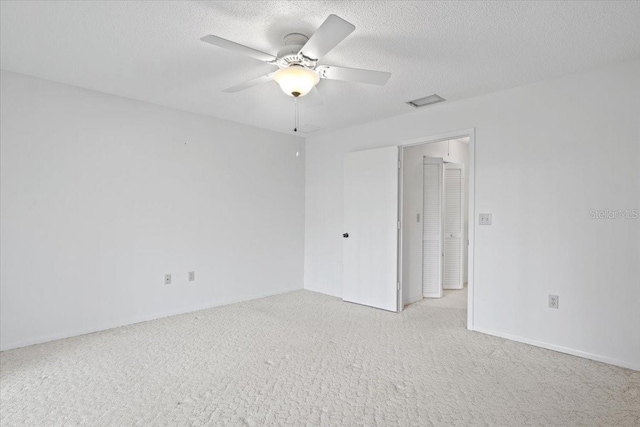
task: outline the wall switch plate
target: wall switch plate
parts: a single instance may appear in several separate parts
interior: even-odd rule
[[[164,284],[166,285],[170,285],[171,283],[171,274],[166,274],[164,277]]]
[[[191,282],[195,281],[195,273],[196,272],[192,271],[188,273],[188,278],[189,282]]]
[[[485,214],[481,214],[483,213],[479,214],[479,224],[482,225],[491,225],[492,221],[492,214],[484,213]]]
[[[549,308],[556,309],[560,308],[559,307],[559,296],[557,295],[549,295],[549,299],[548,304]]]

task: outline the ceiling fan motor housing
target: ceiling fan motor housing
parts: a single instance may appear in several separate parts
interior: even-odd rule
[[[314,69],[317,62],[298,54],[308,40],[308,37],[302,34],[296,33],[292,33],[287,35],[283,38],[284,46],[278,50],[276,63],[281,68],[285,68],[295,64],[296,65],[301,65],[307,68]]]

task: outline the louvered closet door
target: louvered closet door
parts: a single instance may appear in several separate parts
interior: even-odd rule
[[[463,164],[458,164],[448,163],[444,165],[444,266],[443,289],[463,289],[463,259],[464,243],[463,239],[464,225],[464,210],[463,193],[464,175]]]
[[[443,170],[443,159],[425,157],[423,164],[423,237],[422,288],[424,297],[438,298],[442,296],[442,216]]]

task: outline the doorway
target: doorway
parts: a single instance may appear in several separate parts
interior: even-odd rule
[[[473,295],[474,141],[474,134],[472,130],[406,141],[395,146],[346,153],[343,174],[343,301],[399,312],[407,305],[425,297],[424,281],[425,273],[439,272],[430,276],[435,287],[427,297],[440,297],[443,287],[463,288],[467,282],[467,328],[473,329]],[[437,254],[457,249],[457,258],[449,256],[446,260],[437,259],[437,266],[425,268],[425,250],[434,247]],[[440,201],[434,216],[425,211],[425,182],[436,189],[435,199]],[[429,236],[424,234],[423,219],[434,219],[439,228]],[[426,175],[442,177],[440,181],[425,181]],[[456,222],[450,212],[446,215],[441,214],[447,209],[458,214]],[[451,205],[452,195],[458,194],[458,203]],[[451,193],[451,183],[455,183],[458,192]],[[417,198],[412,198],[412,194],[418,194]]]
[[[475,151],[473,130],[453,133],[410,140],[400,145],[401,162],[399,216],[403,224],[399,235],[399,258],[398,269],[401,285],[399,300],[399,310],[424,298],[441,298],[467,291],[467,325],[470,330],[473,326],[473,273],[474,163]]]

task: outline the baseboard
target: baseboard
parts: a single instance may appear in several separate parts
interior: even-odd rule
[[[423,293],[423,298],[441,298],[442,296],[442,294],[440,293]]]
[[[168,311],[132,317],[124,321],[107,323],[95,327],[79,329],[46,335],[7,344],[2,343],[0,351],[5,351],[14,349],[53,341],[107,330],[177,315],[189,313],[232,304],[242,302],[268,297],[304,289],[301,287],[294,288],[262,293],[250,296],[239,296],[220,299],[214,302],[210,302]]]
[[[478,332],[502,338],[547,349],[571,355],[588,359],[613,365],[638,371],[640,371],[640,364],[620,360],[583,351],[557,345],[530,339],[510,334],[502,331],[498,331],[476,326],[471,330]]]

